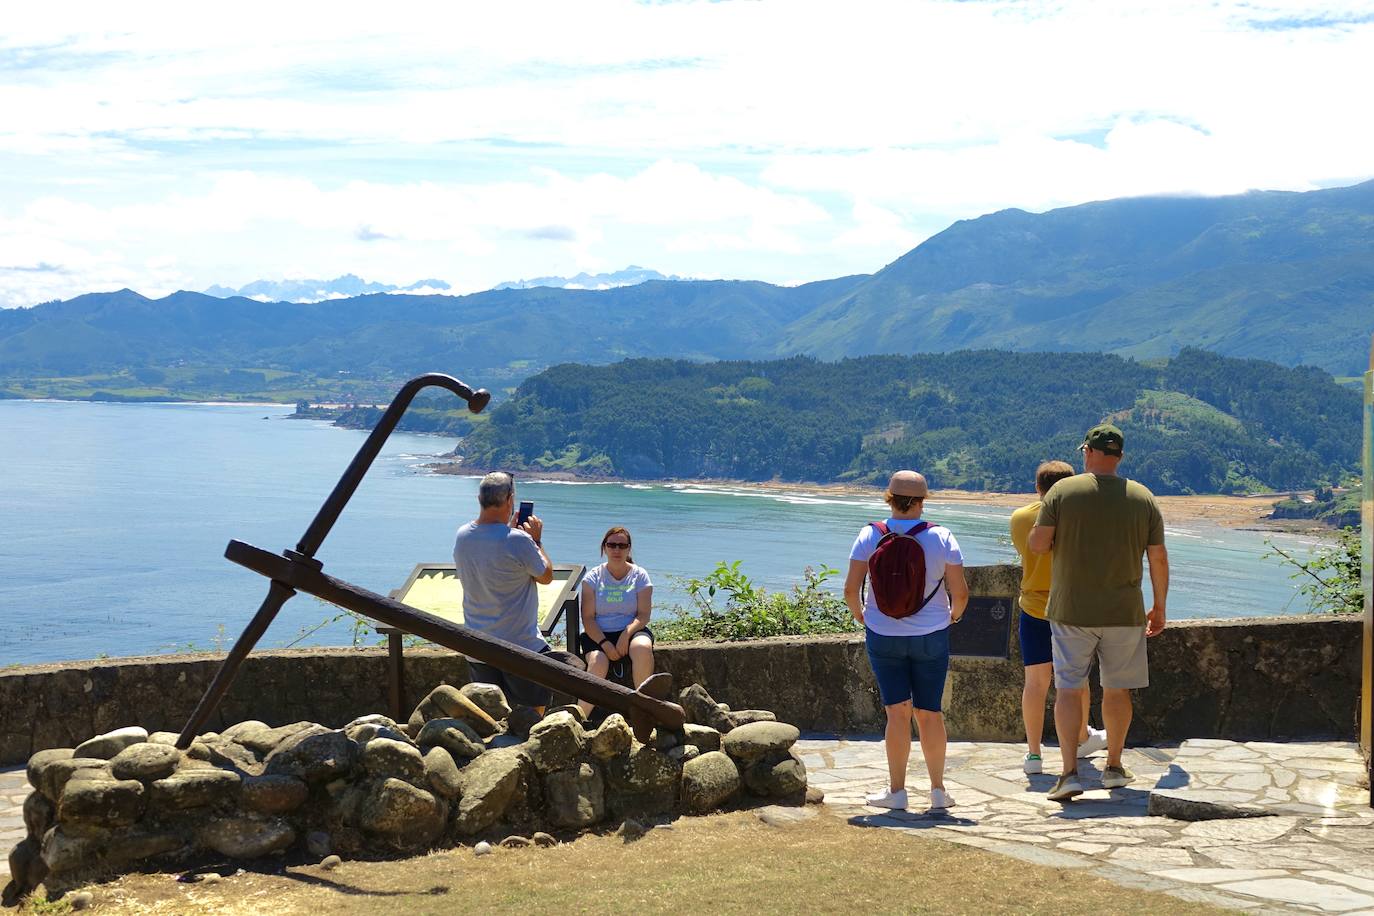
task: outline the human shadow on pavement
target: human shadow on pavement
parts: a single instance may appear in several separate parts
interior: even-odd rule
[[[971,819],[951,814],[947,810],[931,810],[919,813],[908,811],[894,811],[882,814],[865,814],[852,816],[846,820],[851,826],[868,827],[908,829],[926,829],[934,827],[959,826],[973,826],[978,823]]]

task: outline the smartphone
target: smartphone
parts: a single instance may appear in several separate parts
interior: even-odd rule
[[[534,502],[530,501],[522,501],[519,505],[517,520],[517,527],[523,526],[526,521],[530,518],[533,513]]]

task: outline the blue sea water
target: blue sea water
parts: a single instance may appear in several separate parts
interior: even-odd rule
[[[275,551],[294,546],[366,434],[286,417],[286,407],[0,401],[0,665],[151,653],[232,643],[262,599],[266,580],[222,558],[231,537]],[[671,577],[704,576],[721,560],[741,560],[743,570],[769,589],[790,588],[807,565],[842,567],[859,526],[883,512],[877,493],[871,499],[717,486],[519,481],[520,499],[532,499],[546,524],[545,542],[555,562],[595,563],[601,535],[610,524],[624,524],[633,532],[636,559],[656,580],[656,606],[686,601]],[[476,514],[475,479],[433,474],[422,466],[454,445],[441,437],[395,434],[319,552],[328,573],[383,594],[400,585],[417,561],[449,561],[454,530]],[[1173,581],[1169,601],[1171,617],[1237,617],[1297,611],[1303,606],[1285,569],[1262,558],[1264,535],[1197,522],[1167,524]],[[1008,509],[930,501],[926,516],[953,529],[971,566],[1013,560],[1006,534]],[[282,647],[338,611],[302,594],[290,600],[260,645]],[[317,631],[304,644],[347,644],[352,636],[346,622]],[[1276,539],[1304,551],[1304,539],[1283,535]]]

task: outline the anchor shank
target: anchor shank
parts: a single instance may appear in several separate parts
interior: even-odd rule
[[[270,583],[269,591],[259,609],[223,661],[212,682],[177,739],[176,748],[183,750],[188,748],[231,685],[242,662],[255,646],[285,602],[295,594],[294,590],[281,582],[274,580]]]
[[[297,552],[308,557],[313,557],[413,399],[419,391],[426,387],[441,387],[454,393],[467,402],[470,410],[475,413],[481,411],[489,401],[491,395],[482,388],[476,391],[452,376],[436,373],[431,373],[411,379],[398,392],[320,509],[296,547]]]

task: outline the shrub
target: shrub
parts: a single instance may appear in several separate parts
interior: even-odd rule
[[[690,606],[670,608],[668,619],[654,626],[655,634],[663,641],[698,639],[734,640],[787,635],[800,635],[857,631],[859,627],[841,597],[825,588],[825,583],[839,571],[827,566],[805,568],[802,583],[794,586],[790,592],[769,592],[756,584],[740,570],[740,560],[729,564],[722,562],[707,577],[687,579],[684,584],[691,602]]]
[[[1292,578],[1301,580],[1300,592],[1307,598],[1310,610],[1320,613],[1355,614],[1363,612],[1363,594],[1361,578],[1361,535],[1358,528],[1347,527],[1340,530],[1333,544],[1315,549],[1305,561],[1278,547],[1266,538],[1268,551],[1264,556],[1268,558],[1276,557],[1293,568]]]

